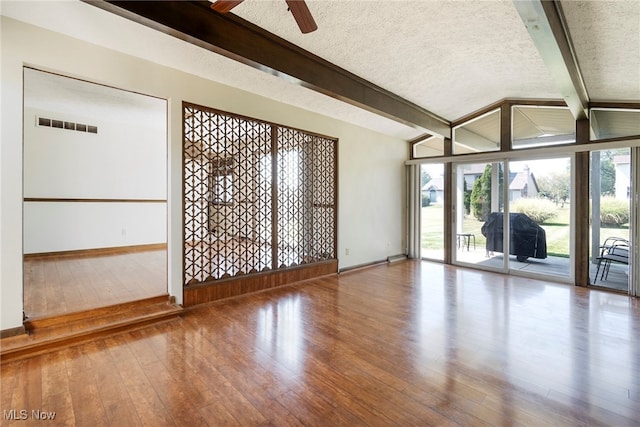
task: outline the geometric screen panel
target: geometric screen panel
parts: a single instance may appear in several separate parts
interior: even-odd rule
[[[183,103],[184,125],[183,175],[184,189],[184,285],[189,286],[249,274],[292,267],[336,258],[337,178],[337,140],[188,103]]]

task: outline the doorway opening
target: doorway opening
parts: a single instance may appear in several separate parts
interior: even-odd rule
[[[25,317],[30,320],[60,316],[139,300],[167,295],[167,100],[100,85],[30,68],[24,68],[23,242],[24,266],[23,298]]]

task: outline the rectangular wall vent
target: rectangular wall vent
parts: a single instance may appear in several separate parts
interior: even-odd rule
[[[38,126],[50,127],[68,130],[73,130],[81,132],[86,132],[96,134],[98,133],[98,126],[77,123],[59,120],[46,118],[42,117],[38,117],[36,122]]]

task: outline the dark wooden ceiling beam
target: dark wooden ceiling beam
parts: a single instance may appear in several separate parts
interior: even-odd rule
[[[536,46],[548,70],[561,92],[566,103],[576,120],[587,119],[589,97],[579,67],[572,44],[564,16],[559,2],[554,0],[513,0],[514,5]]]
[[[270,33],[232,14],[222,14],[212,11],[208,1],[102,1],[84,0],[85,2],[183,40],[311,89],[412,127],[426,130],[430,133],[450,137],[450,122],[412,103]]]

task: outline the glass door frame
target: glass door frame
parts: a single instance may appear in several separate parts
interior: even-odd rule
[[[424,162],[417,166],[417,179],[419,183],[417,186],[418,197],[417,198],[418,208],[415,214],[416,216],[418,231],[417,242],[419,246],[419,258],[422,259],[435,262],[444,262],[447,258],[447,246],[445,241],[447,238],[447,234],[445,228],[445,213],[447,198],[450,197],[447,193],[446,189],[448,181],[446,164],[441,161],[434,161],[430,162]],[[422,201],[423,195],[423,188],[422,178],[423,166],[428,166],[428,165],[442,168],[441,172],[444,185],[441,202],[443,206],[442,223],[442,234],[443,242],[442,257],[434,256],[431,257],[424,255],[427,251],[423,250],[428,248],[423,248],[423,205]]]
[[[461,161],[453,163],[453,179],[455,184],[454,207],[452,230],[450,237],[452,250],[451,258],[452,264],[511,275],[534,278],[542,278],[564,283],[575,283],[575,263],[574,259],[575,249],[575,205],[574,201],[575,193],[575,157],[573,153],[559,152],[554,154],[530,153],[519,151],[513,155],[496,157],[473,161]],[[569,228],[570,249],[569,275],[560,277],[551,273],[543,273],[539,271],[531,272],[513,268],[509,255],[503,257],[502,267],[486,266],[472,263],[459,259],[456,249],[457,241],[458,225],[462,218],[462,196],[459,191],[460,185],[459,180],[464,179],[458,175],[458,166],[468,164],[484,163],[489,164],[502,164],[504,176],[509,176],[511,163],[516,162],[569,157],[570,165],[570,180],[569,215],[570,219]],[[507,255],[510,251],[510,238],[511,234],[509,190],[508,179],[503,179],[502,188],[502,198],[503,202],[500,210],[503,214],[503,225],[502,247]]]
[[[512,157],[506,160],[506,170],[511,174],[510,163],[529,161],[544,160],[551,160],[567,158],[569,162],[569,170],[570,176],[569,187],[569,245],[568,249],[569,255],[569,274],[565,276],[559,276],[550,272],[543,272],[539,270],[530,272],[523,270],[512,268],[510,264],[507,266],[509,274],[525,277],[536,278],[541,278],[558,282],[570,284],[575,284],[576,248],[576,198],[576,162],[574,153],[563,153],[531,155],[531,153],[522,152],[520,156]],[[507,194],[505,196],[505,211],[510,212],[511,208],[511,203]],[[507,191],[509,191],[508,186],[505,186]],[[544,222],[542,226],[544,229]]]
[[[452,167],[452,178],[454,192],[453,199],[453,209],[451,233],[449,236],[451,251],[450,257],[452,265],[457,265],[506,274],[508,273],[507,261],[509,257],[503,257],[503,263],[502,267],[498,267],[486,265],[484,266],[458,259],[458,237],[459,231],[465,231],[459,228],[460,221],[464,221],[464,199],[462,193],[459,191],[464,184],[464,174],[460,175],[458,172],[460,166],[484,163],[485,164],[502,164],[504,172],[507,164],[505,157],[495,157],[472,161],[454,161]],[[504,204],[505,196],[508,187],[503,184],[503,190],[502,194],[503,206],[498,206],[498,209],[502,208],[503,218],[503,248],[509,248],[506,245],[509,234],[508,224],[505,223],[508,213]]]
[[[640,146],[631,147],[630,166],[631,171],[630,218],[630,242],[631,248],[629,270],[629,278],[630,282],[629,289],[629,295],[636,297],[640,296],[640,202]]]
[[[630,264],[640,265],[640,138],[627,138],[618,140],[586,143],[537,149],[492,153],[483,153],[460,156],[449,156],[425,159],[412,159],[405,162],[408,166],[426,163],[445,163],[445,171],[449,168],[449,172],[444,176],[450,180],[455,179],[455,168],[459,164],[490,162],[513,161],[559,157],[571,157],[571,181],[572,189],[576,189],[576,153],[587,153],[606,149],[627,147],[632,149],[632,176],[631,195],[632,217],[630,227],[630,238],[632,247]],[[453,253],[456,249],[456,222],[449,230],[445,227],[445,235],[448,240],[449,251],[445,255],[445,263],[480,269],[477,265],[462,263],[453,259]],[[570,252],[575,253],[575,241],[579,233],[583,233],[589,239],[589,230],[584,231],[575,229],[576,210],[575,191],[572,191],[570,202],[571,210],[570,214],[572,219],[570,235],[571,241]],[[630,294],[634,296],[640,296],[640,268],[635,269],[630,265],[631,290]],[[576,281],[576,268],[589,268],[589,256],[584,259],[572,259],[570,277],[560,282]],[[457,195],[453,194],[452,209],[452,217],[456,217],[457,205],[456,201]],[[506,268],[490,270],[506,274],[513,273]],[[552,281],[559,281],[557,277],[552,277]],[[538,273],[532,278],[541,278]],[[504,211],[508,213],[508,203]],[[580,284],[580,286],[588,286],[588,283]],[[418,201],[419,196],[412,199]],[[448,185],[453,189],[455,185]]]
[[[620,148],[628,148],[630,152],[630,183],[629,206],[629,228],[628,232],[629,242],[629,262],[628,266],[629,270],[627,292],[631,296],[640,296],[640,269],[636,266],[640,266],[640,140],[633,140],[629,141],[622,141],[614,143],[604,143],[594,146],[593,150],[589,152],[589,158],[592,159],[594,153]],[[595,277],[589,276],[590,281],[589,286],[599,289],[607,289],[607,287],[599,286]],[[589,262],[594,262],[594,247],[595,243],[591,242]],[[590,229],[590,238],[593,239],[593,234]],[[591,194],[589,198],[594,198]]]

